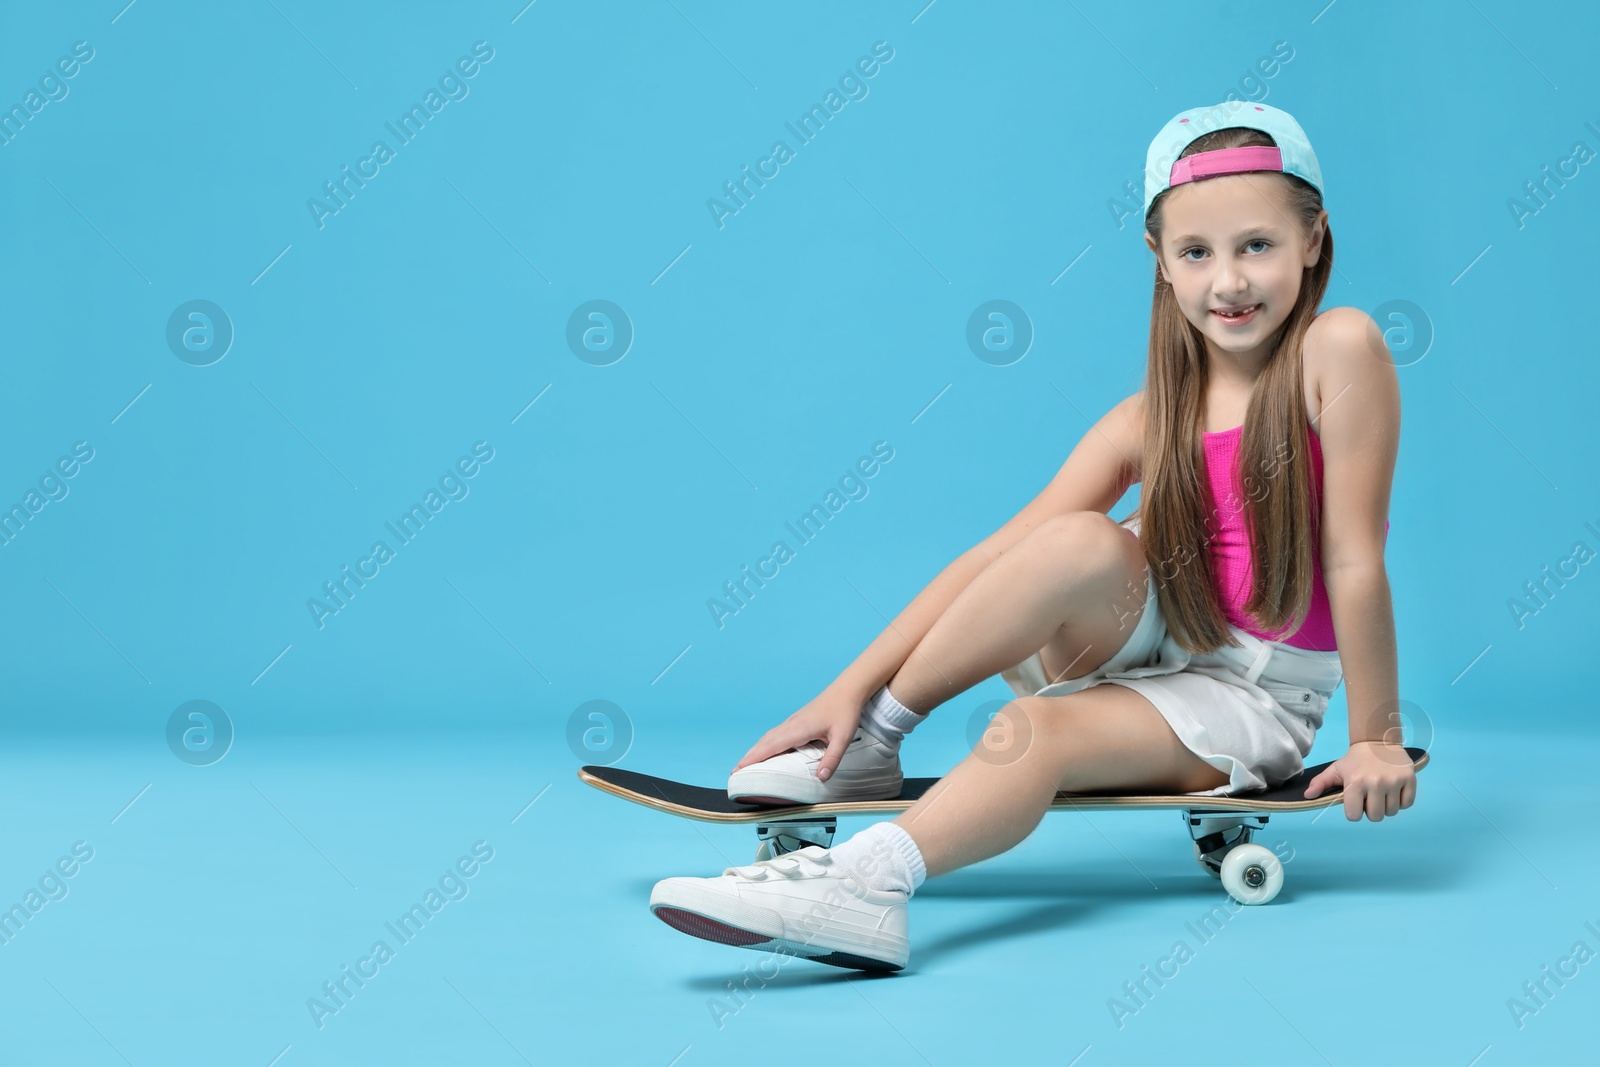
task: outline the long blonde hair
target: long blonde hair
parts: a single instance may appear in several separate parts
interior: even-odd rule
[[[1140,542],[1157,584],[1161,610],[1174,640],[1194,654],[1239,644],[1230,632],[1215,585],[1209,550],[1215,534],[1217,505],[1204,474],[1201,431],[1208,372],[1204,337],[1184,316],[1156,264],[1145,391],[1144,464],[1140,506]],[[1317,547],[1312,538],[1314,501],[1306,441],[1309,430],[1303,395],[1302,353],[1304,338],[1325,293],[1333,264],[1332,230],[1325,232],[1318,263],[1304,271],[1298,297],[1250,394],[1234,475],[1235,500],[1242,502],[1252,557],[1252,591],[1244,608],[1263,632],[1278,633],[1291,621],[1298,629],[1309,609]],[[1226,128],[1199,137],[1178,158],[1204,151],[1275,143],[1269,135],[1253,129]],[[1284,173],[1291,209],[1306,234],[1322,208],[1322,198],[1313,185]],[[1154,199],[1146,227],[1160,248],[1166,190]]]

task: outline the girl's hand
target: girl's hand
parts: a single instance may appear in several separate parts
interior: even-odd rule
[[[1403,746],[1380,741],[1354,742],[1346,754],[1312,779],[1305,794],[1307,800],[1321,795],[1327,787],[1342,785],[1345,812],[1348,820],[1359,821],[1364,811],[1370,821],[1376,822],[1412,805],[1415,795],[1415,774],[1411,760]]]
[[[824,740],[827,746],[817,770],[819,780],[825,781],[830,777],[858,728],[865,700],[825,691],[766,734],[735,764],[734,771],[815,740]]]

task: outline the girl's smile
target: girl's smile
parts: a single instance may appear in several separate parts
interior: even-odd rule
[[[1254,320],[1262,306],[1261,304],[1251,304],[1249,305],[1236,305],[1226,309],[1213,309],[1212,314],[1229,327],[1236,328],[1244,325]]]

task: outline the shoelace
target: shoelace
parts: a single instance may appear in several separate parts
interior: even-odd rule
[[[821,756],[826,752],[827,744],[819,739],[814,739],[798,746],[797,751],[804,752],[810,757],[814,757],[813,762],[820,761]],[[863,732],[858,732],[852,740],[846,747],[846,751],[869,736]]]
[[[808,846],[799,850],[748,865],[727,867],[723,875],[734,875],[754,881],[761,881],[776,877],[787,878],[813,877],[828,873],[829,868],[815,859],[823,850],[818,846]]]

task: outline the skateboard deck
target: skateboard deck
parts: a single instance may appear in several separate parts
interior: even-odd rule
[[[1307,800],[1304,794],[1311,780],[1332,764],[1324,763],[1303,769],[1297,776],[1274,788],[1225,796],[1186,794],[1155,795],[1131,791],[1087,793],[1057,792],[1049,811],[1179,810],[1192,838],[1194,859],[1201,869],[1221,881],[1226,891],[1242,904],[1257,905],[1273,901],[1285,881],[1282,863],[1273,851],[1252,842],[1253,834],[1264,829],[1271,814],[1331,808],[1344,802],[1341,788]],[[643,806],[698,821],[755,824],[760,843],[755,859],[768,860],[813,844],[827,849],[832,843],[839,815],[889,815],[907,810],[937,782],[937,778],[904,778],[900,796],[894,799],[779,806],[761,806],[732,801],[724,788],[701,787],[614,767],[586,765],[577,771],[581,780],[597,788]],[[1428,763],[1428,753],[1422,748],[1406,747],[1414,771]]]
[[[578,770],[579,779],[605,792],[669,814],[707,822],[768,824],[789,821],[811,821],[839,815],[884,815],[902,812],[916,802],[940,779],[925,777],[905,779],[898,799],[834,802],[809,805],[761,806],[732,801],[724,788],[701,787],[610,766],[586,765]],[[1311,780],[1331,764],[1323,763],[1306,769],[1276,788],[1227,796],[1207,796],[1191,794],[1154,795],[1134,792],[1074,793],[1058,792],[1049,809],[1088,811],[1136,809],[1183,810],[1199,815],[1210,813],[1277,813],[1320,809],[1342,803],[1342,790],[1336,788],[1310,800],[1303,796]],[[1419,770],[1429,762],[1425,749],[1406,747],[1414,770]]]

